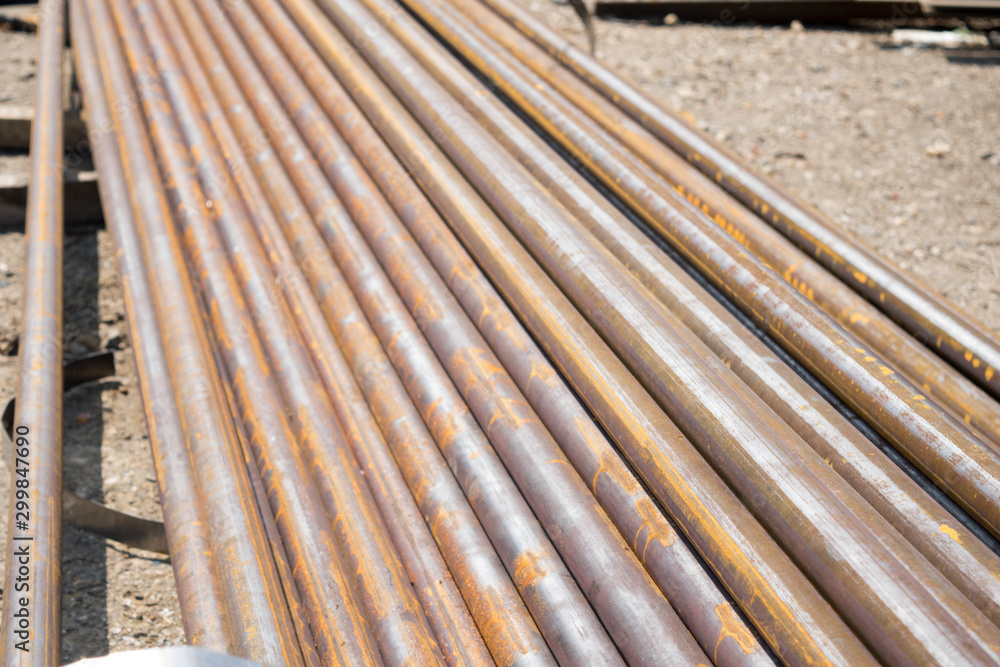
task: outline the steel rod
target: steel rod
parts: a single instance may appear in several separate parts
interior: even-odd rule
[[[1000,621],[1000,584],[992,575],[1000,566],[996,556],[887,459],[841,415],[741,325],[679,267],[668,259],[583,178],[568,168],[555,152],[514,118],[494,97],[482,94],[483,88],[436,50],[412,37],[419,32],[407,24],[406,17],[399,16],[388,26],[400,40],[410,40],[410,49],[458,99],[466,100],[465,107],[535,175],[583,225],[597,237],[676,315],[864,498],[994,622]],[[879,523],[864,505],[855,513],[866,516],[876,533],[892,538],[894,531]],[[897,540],[897,552],[908,548]],[[957,540],[949,536],[951,530],[960,535]]]
[[[108,6],[101,0],[94,0],[87,5],[95,40],[100,45],[99,60],[110,98],[115,98],[114,125],[123,143],[122,155],[130,192],[148,269],[156,278],[151,284],[192,463],[198,479],[199,497],[206,511],[213,551],[219,564],[220,587],[230,620],[234,652],[265,664],[301,664],[302,659],[287,608],[273,608],[268,601],[282,597],[273,560],[260,547],[266,542],[260,516],[256,512],[242,454],[214,365],[195,295],[184,269],[184,260],[140,110],[131,85],[122,50]]]
[[[571,103],[596,121],[608,134],[641,158],[673,187],[825,312],[871,347],[943,407],[990,438],[994,444],[1000,444],[1000,405],[988,394],[947,362],[912,337],[887,316],[828,272],[819,262],[745,208],[726,191],[668,148],[653,134],[616,105],[588,86],[512,26],[503,21],[477,0],[453,0],[452,4],[494,40],[502,52],[528,67],[551,87],[552,94]]]
[[[225,608],[221,600],[204,510],[200,503],[192,502],[198,492],[190,458],[184,446],[184,437],[139,237],[130,204],[120,149],[97,60],[97,52],[83,0],[71,0],[71,29],[77,76],[88,113],[89,140],[100,179],[100,191],[107,226],[115,246],[118,270],[123,288],[130,339],[150,437],[150,443],[158,480],[163,517],[186,638],[189,643],[224,653],[231,652]]]
[[[63,257],[63,45],[65,41],[66,3],[61,0],[44,0],[39,6],[39,18],[35,115],[31,130],[28,198],[25,225],[25,273],[22,321],[18,359],[19,370],[13,438],[14,442],[8,510],[3,611],[0,626],[3,665],[55,666],[61,662],[62,457]]]

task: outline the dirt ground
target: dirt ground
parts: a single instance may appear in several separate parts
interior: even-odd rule
[[[892,47],[886,31],[870,28],[805,28],[687,24],[670,25],[598,20],[598,55],[670,107],[685,111],[702,127],[818,206],[842,226],[996,330],[1000,329],[1000,221],[1000,59],[995,52],[961,52]],[[160,518],[156,485],[124,321],[123,304],[109,237],[103,228],[71,232],[66,241],[65,346],[67,357],[116,346],[117,376],[70,390],[65,403],[65,480],[70,491],[146,518]],[[132,648],[184,642],[170,564],[162,559],[67,527],[64,532],[64,657],[66,661]],[[0,229],[0,350],[8,349],[20,328],[24,236],[20,230]],[[30,104],[33,89],[34,35],[0,31],[0,102]],[[566,34],[582,42],[582,28],[568,6],[547,0],[521,0]],[[15,393],[16,357],[0,355],[0,399]],[[24,157],[0,152],[0,171],[23,167]]]

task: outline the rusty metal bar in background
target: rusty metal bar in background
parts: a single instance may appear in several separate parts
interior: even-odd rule
[[[6,666],[56,667],[61,661],[62,453],[63,238],[63,46],[65,42],[66,8],[65,0],[42,0],[40,6],[35,113],[30,145],[30,173],[26,225],[26,250],[23,310],[19,352],[19,373],[14,431],[14,453],[8,510],[3,609],[0,625],[2,663]]]
[[[1000,446],[1000,410],[991,396],[946,361],[912,337],[877,308],[840,281],[817,261],[745,207],[727,191],[673,151],[642,125],[597,91],[581,82],[575,75],[514,27],[501,20],[478,0],[455,0],[452,4],[494,40],[500,52],[528,67],[551,87],[551,95],[578,107],[600,125],[607,133],[641,158],[674,188],[789,282],[801,293],[869,345],[937,402]]]
[[[849,286],[888,314],[921,342],[937,352],[996,398],[1000,399],[1000,340],[990,331],[927,287],[881,258],[806,202],[771,179],[750,169],[738,155],[658,104],[511,0],[481,0],[574,72],[585,82],[601,92],[681,155],[821,263]]]

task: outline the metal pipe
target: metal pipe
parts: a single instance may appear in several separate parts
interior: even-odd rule
[[[225,265],[223,242],[236,266],[236,277],[249,299],[250,310],[238,321],[244,326],[255,324],[277,381],[293,411],[301,450],[323,449],[307,463],[317,469],[341,550],[354,577],[361,603],[387,666],[412,661],[430,666],[440,659],[437,646],[412,593],[365,482],[334,421],[333,409],[322,390],[308,355],[296,333],[291,316],[280,297],[275,298],[268,280],[270,270],[249,224],[239,196],[228,180],[225,167],[212,146],[210,131],[202,122],[182,123],[190,146],[198,146],[199,166],[222,239],[207,238],[189,252],[202,266],[201,275],[210,276],[210,266]],[[252,373],[252,360],[242,360],[229,369],[237,386],[266,385],[266,375]],[[183,76],[170,79],[175,110],[193,109],[196,104]],[[326,519],[318,500],[304,508],[279,497],[275,502],[282,514],[313,514]],[[319,614],[349,607],[335,592],[316,605]],[[309,487],[305,466],[298,475],[276,478],[271,487],[282,487],[290,482]],[[227,306],[218,302],[233,290],[218,290],[210,312],[224,314]],[[220,322],[227,341],[238,349],[239,328],[229,330]],[[161,72],[179,73],[175,58],[160,63]],[[347,621],[351,635],[357,635],[362,625],[356,617]],[[185,237],[197,240],[202,229],[192,222]],[[317,553],[316,572],[322,573],[327,556]],[[264,397],[281,395],[273,387],[269,390],[252,389]],[[254,424],[268,438],[274,437],[267,424]],[[358,658],[341,654],[338,658],[350,662]],[[236,209],[237,216],[226,216],[227,209]],[[343,646],[344,637],[333,637]],[[189,120],[199,120],[195,113]]]
[[[824,269],[820,263],[745,208],[722,188],[664,145],[656,136],[595,90],[586,85],[512,26],[503,21],[477,0],[452,0],[452,4],[494,40],[503,54],[513,56],[545,81],[553,95],[568,101],[595,120],[611,136],[641,158],[673,187],[825,312],[869,345],[943,407],[990,438],[994,444],[1000,445],[1000,405],[958,370],[912,337],[887,316]]]
[[[423,112],[425,121],[440,127],[443,115],[452,114],[446,148],[560,286],[581,309],[705,455],[763,520],[854,626],[887,659],[944,660],[940,641],[956,641],[987,661],[1000,633],[918,556],[914,558],[902,540],[879,539],[868,519],[877,517],[856,511],[864,504],[809,448],[720,362],[713,363],[702,343],[663,309],[650,302],[639,283],[621,272],[613,259],[589,234],[583,233],[530,182],[520,177],[513,164],[495,155],[495,143],[451,112],[456,106],[422,86],[416,94],[404,89],[419,78],[409,71],[406,84],[397,86],[412,104],[437,105]],[[438,3],[406,2],[441,31],[465,56],[489,62],[498,76],[508,81],[514,74],[502,66],[472,29],[455,20]],[[962,619],[941,636],[922,644],[920,640],[952,619]],[[914,578],[899,576],[901,566]],[[392,53],[394,68],[403,59]]]
[[[289,561],[287,551],[275,518],[250,440],[242,421],[236,418],[240,411],[233,393],[227,385],[224,388],[235,428],[243,451],[247,472],[268,541],[268,547],[275,562],[282,588],[283,599],[275,602],[287,604],[303,656],[303,663],[309,667],[320,667],[320,659],[304,606],[295,581],[295,576]],[[215,362],[221,374],[224,364],[219,351],[219,335],[213,335],[213,346]],[[202,315],[207,321],[208,317],[203,308]]]
[[[390,94],[378,95],[376,76],[358,74],[355,61],[322,13],[313,4],[291,0],[285,5],[340,79],[351,79],[348,89],[411,170],[481,265],[574,385],[658,497],[778,652],[784,659],[845,664],[867,664],[867,653],[749,514],[632,377],[513,238]],[[363,31],[349,29],[364,50],[385,47],[390,39],[375,29],[369,40]],[[378,26],[370,16],[359,25]],[[421,89],[434,85],[420,80]]]
[[[752,256],[748,256],[732,238],[712,224],[698,210],[659,180],[644,163],[610,143],[601,129],[579,112],[545,97],[535,86],[542,85],[531,72],[499,61],[479,39],[474,28],[462,25],[424,3],[407,2],[455,47],[559,141],[663,235],[750,314],[768,323],[771,330],[785,339],[796,357],[822,378],[855,409],[995,534],[1000,533],[1000,506],[985,499],[1000,496],[1000,454],[980,442],[857,341],[812,307],[802,296]]]
[[[119,103],[111,123],[124,142],[114,154],[136,218],[135,239],[159,281],[146,284],[179,426],[186,431],[197,507],[205,512],[223,623],[233,651],[269,663],[317,664],[322,662],[435,663],[444,659],[456,664],[499,664],[666,663],[768,664],[770,658],[686,548],[652,498],[658,499],[782,660],[791,664],[870,664],[875,660],[849,626],[887,663],[1000,662],[1000,631],[969,600],[997,615],[996,591],[976,583],[997,568],[991,553],[938,545],[932,523],[944,513],[903,477],[887,478],[871,444],[658,251],[600,194],[451,61],[400,6],[377,0],[321,2],[331,21],[310,0],[285,0],[291,21],[274,0],[245,4],[175,1],[84,0],[103,84]],[[1000,485],[1000,457],[899,378],[873,378],[880,362],[740,247],[608,133],[445,1],[403,1],[545,132],[725,290],[872,420],[891,406],[882,428],[912,459],[928,450],[940,457],[921,464],[996,532],[1000,509],[975,495]],[[674,604],[698,636],[696,643],[657,588],[681,592]],[[651,498],[614,451],[613,440],[651,491]],[[682,584],[663,565],[676,564],[695,576]],[[956,451],[980,467],[956,472]],[[663,171],[686,166],[661,150]],[[843,458],[835,471],[820,458],[823,453]],[[928,553],[967,597],[919,553]],[[138,112],[125,60],[143,104]],[[595,427],[573,390],[606,430]],[[240,576],[228,562],[243,553]],[[323,55],[310,51],[294,22]]]
[[[992,575],[1000,566],[997,556],[945,511],[881,453],[841,415],[742,326],[680,268],[670,260],[547,145],[520,122],[466,72],[453,65],[453,60],[429,43],[417,39],[418,32],[403,15],[387,25],[392,32],[479,121],[582,223],[723,361],[827,462],[819,465],[821,475],[828,464],[994,622],[1000,622],[1000,583]],[[870,507],[862,504],[855,513],[866,517],[876,534],[899,541],[894,531],[873,518]],[[893,551],[908,551],[908,546],[899,544]],[[917,568],[926,568],[911,556]],[[948,536],[954,530],[958,540]]]
[[[108,7],[99,0],[88,1],[88,12],[96,43],[101,45],[98,55],[109,97],[118,100],[114,108],[115,129],[122,142],[122,157],[148,270],[157,277],[151,286],[192,463],[197,476],[200,501],[205,509],[222,591],[233,636],[231,640],[236,654],[267,664],[303,664],[287,608],[273,608],[268,601],[282,596],[273,560],[259,548],[266,540],[259,514],[250,510],[254,502],[239,446],[218,378],[212,370],[212,359],[193,288],[184,269],[184,260],[138,105],[131,87],[120,45]]]
[[[609,98],[695,166],[802,248],[850,286],[886,312],[923,343],[935,350],[996,398],[1000,398],[1000,342],[994,334],[917,281],[880,258],[817,210],[766,176],[753,172],[735,153],[694,128],[677,115],[666,110],[510,0],[482,0],[488,5],[593,87]]]
[[[234,184],[239,190],[267,256],[272,263],[275,282],[292,310],[298,314],[298,323],[330,395],[344,434],[368,476],[368,483],[410,578],[414,583],[417,596],[447,660],[452,664],[491,664],[491,659],[436,545],[385,444],[315,299],[306,278],[283,238],[279,224],[238,140],[225,115],[169,2],[157,2],[157,8],[189,81],[218,143]]]
[[[351,574],[359,570],[358,563],[342,564],[340,550],[379,572],[392,572],[392,554],[385,543],[358,543],[358,533],[377,536],[379,529],[353,498],[365,482],[335,470],[323,469],[339,491],[332,524],[300,452],[309,447],[300,425],[298,443],[286,416],[281,387],[289,381],[287,366],[298,360],[287,341],[294,337],[291,316],[281,302],[273,299],[254,262],[265,262],[241,230],[248,229],[246,213],[210,136],[151,5],[136,6],[137,21],[130,16],[124,0],[112,0],[134,72],[161,73],[163,83],[149,73],[139,83],[155,147],[171,186],[170,194],[195,275],[199,276],[212,327],[222,342],[219,348],[228,373],[252,455],[256,458],[273,507],[284,543],[288,546],[299,590],[306,599],[310,623],[324,662],[342,664],[377,661],[377,653],[362,612],[364,599],[352,588]],[[387,619],[388,635],[403,634],[394,642],[408,648],[394,649],[428,664],[428,656],[408,647],[421,645],[406,636],[406,621],[393,616],[393,594],[408,592],[401,581],[388,580],[388,585],[359,590],[376,598]],[[229,244],[244,243],[232,269],[216,228]],[[283,362],[269,365],[263,354],[280,355]],[[185,147],[195,147],[192,166]],[[205,206],[206,197],[210,198],[212,224]],[[323,442],[336,446],[328,431]],[[139,24],[148,37],[144,42],[138,33]],[[196,179],[197,175],[205,186],[204,194]],[[302,403],[294,404],[301,414]],[[255,335],[255,323],[262,336]]]
[[[44,0],[40,3],[34,123],[31,128],[28,200],[25,224],[25,273],[14,438],[8,512],[2,626],[3,645],[0,649],[3,665],[55,666],[61,662],[62,454],[63,223],[63,131],[62,72],[66,6],[64,0]]]
[[[258,3],[256,8],[263,20],[368,170],[425,253],[436,264],[437,270],[495,351],[582,476],[588,480],[601,479],[593,490],[625,538],[633,541],[633,548],[706,652],[719,664],[770,664],[770,659],[759,645],[753,631],[733,608],[697,559],[621,460],[514,316],[391,153],[285,13],[272,3]]]
[[[260,141],[271,134],[257,122],[250,107],[226,69],[214,65],[224,61],[193,4],[178,0],[178,13],[243,145],[254,150],[250,158],[275,208],[282,211],[281,225],[320,302],[324,313],[379,424],[420,509],[430,527],[497,664],[553,664],[549,651],[463,492],[445,462],[345,282],[317,237],[303,202],[270,145]],[[274,136],[287,138],[292,132],[281,132]],[[282,119],[268,119],[276,124]]]
[[[99,183],[106,224],[116,249],[116,260],[126,305],[126,315],[159,487],[163,518],[187,643],[224,653],[232,652],[225,607],[220,599],[216,564],[212,555],[204,510],[197,498],[197,487],[189,455],[184,446],[184,437],[139,237],[129,198],[119,145],[97,59],[96,49],[83,0],[70,0],[72,42],[76,65],[76,74],[87,110],[90,146],[99,175]]]
[[[451,154],[568,295],[578,305],[699,448],[765,522],[854,625],[886,657],[910,654],[924,660],[942,660],[945,654],[937,652],[944,635],[920,647],[914,640],[916,634],[939,627],[954,615],[961,620],[946,635],[973,650],[982,650],[985,661],[1000,633],[898,536],[877,537],[879,519],[790,429],[758,400],[720,361],[713,365],[703,344],[662,308],[650,303],[637,281],[625,279],[605,250],[554,207],[507,161],[495,156],[494,144],[451,110],[458,106],[420,86],[420,92],[407,97],[413,104],[436,104],[424,118],[439,127],[445,114],[455,135],[445,144]],[[500,67],[487,46],[436,3],[406,3],[442,28],[465,54],[491,61],[499,76],[514,76]],[[407,81],[424,83],[398,55],[391,66],[408,67]],[[885,579],[902,566],[914,579],[894,578],[892,591]],[[960,639],[954,632],[970,632],[968,639]],[[878,631],[872,631],[873,619],[878,619]]]
[[[443,133],[446,150],[535,253],[564,290],[588,313],[601,331],[696,442],[798,558],[860,630],[886,656],[910,655],[939,660],[940,641],[955,641],[966,651],[983,651],[980,659],[988,660],[990,633],[997,630],[962,598],[948,607],[969,621],[968,637],[959,623],[929,643],[915,641],[951,622],[950,612],[937,605],[948,597],[949,585],[945,582],[939,600],[935,578],[908,579],[897,574],[888,587],[887,574],[901,567],[896,555],[888,551],[821,479],[817,467],[811,468],[795,456],[813,455],[787,426],[756,400],[720,361],[707,369],[688,360],[704,358],[700,342],[666,313],[647,306],[640,289],[623,277],[593,243],[570,226],[561,211],[520,174],[517,165],[497,155],[496,144],[458,114],[457,105],[442,96],[383,36],[364,53],[383,67],[383,73],[428,125]],[[369,24],[371,18],[362,13],[344,20],[343,15],[352,13],[353,2],[326,8],[345,23]],[[441,19],[436,9],[421,5],[420,9]],[[851,489],[844,488],[845,499],[851,497]],[[790,527],[810,526],[807,532]]]
[[[458,393],[401,305],[373,316],[372,306],[381,308],[398,298],[374,262],[370,269],[357,263],[365,248],[345,207],[358,214],[358,201],[338,198],[319,169],[302,168],[299,157],[309,148],[287,132],[280,152],[315,217],[315,222],[393,362],[460,482],[483,488],[483,494],[473,492],[479,516],[504,517],[502,530],[493,541],[516,581],[528,591],[527,602],[557,658],[600,664],[617,664],[618,653],[537,522]],[[245,63],[252,62],[249,51],[239,52],[240,45],[223,14],[205,10],[207,5],[200,8],[233,67],[241,70],[250,100],[260,118],[272,118],[283,112],[279,101],[269,92],[266,80],[250,81]],[[227,5],[232,20],[239,24],[239,15]],[[377,293],[373,288],[380,281],[388,287]]]
[[[343,140],[255,16],[248,10],[230,6],[229,12],[281,100],[290,110],[342,199],[364,237],[352,229],[337,229],[327,236],[332,247],[340,242],[368,277],[362,301],[378,303],[385,320],[404,332],[402,338],[419,339],[422,332],[445,368],[431,368],[445,382],[447,371],[584,591],[602,591],[589,600],[628,662],[638,664],[660,664],[670,660],[697,661],[708,658],[701,652],[578,475],[569,468],[562,452],[440,278]],[[403,318],[404,302],[415,322]],[[380,262],[388,277],[377,268]]]

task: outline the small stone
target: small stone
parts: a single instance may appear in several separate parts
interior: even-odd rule
[[[940,139],[925,148],[925,153],[931,157],[942,157],[951,152],[952,148],[949,144]]]
[[[15,334],[12,339],[9,340],[0,344],[0,353],[4,356],[17,356],[19,351],[19,335]]]
[[[790,24],[789,28],[791,32],[804,32],[804,26],[801,21],[797,20],[793,20]]]
[[[669,26],[676,25],[679,21],[679,17],[674,13],[670,13],[665,16],[663,20],[664,24]]]
[[[90,421],[92,417],[91,413],[85,412],[81,412],[76,415],[75,420],[78,424],[85,424]]]
[[[126,345],[127,339],[118,328],[112,327],[107,331],[107,338],[106,349],[113,350],[123,349]]]

